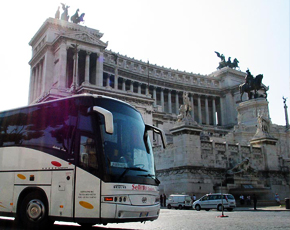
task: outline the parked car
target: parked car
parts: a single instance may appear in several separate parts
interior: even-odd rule
[[[169,209],[173,208],[180,209],[187,208],[191,208],[192,204],[192,201],[190,196],[188,195],[177,195],[173,194],[169,196],[167,203],[167,208]]]
[[[207,211],[211,209],[217,209],[218,211],[222,211],[222,206],[229,211],[232,211],[236,206],[236,202],[234,196],[230,194],[223,194],[223,201],[221,198],[221,193],[217,193],[213,194],[209,194],[205,195],[199,199],[194,202],[193,201],[192,208],[194,209],[198,211],[199,211],[202,209],[206,210]]]

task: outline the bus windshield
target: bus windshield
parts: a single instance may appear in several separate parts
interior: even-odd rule
[[[112,112],[113,116],[114,131],[112,135],[105,132],[104,124],[101,124],[101,128],[103,139],[103,145],[106,169],[105,170],[110,182],[139,183],[156,185],[159,181],[155,178],[154,158],[149,136],[147,134],[143,120],[140,113],[126,104],[110,101],[110,103],[102,103],[102,107]]]

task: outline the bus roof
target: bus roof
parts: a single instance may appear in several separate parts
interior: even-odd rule
[[[0,111],[0,113],[5,112],[13,111],[16,110],[20,109],[33,107],[35,106],[44,104],[53,102],[65,100],[73,98],[89,97],[98,98],[103,98],[112,100],[117,101],[121,103],[125,104],[136,110],[133,106],[128,103],[118,99],[102,95],[94,94],[90,94],[84,93],[86,94],[80,94],[74,95],[67,97],[60,98],[53,100],[46,101],[37,103],[19,107],[7,110]]]

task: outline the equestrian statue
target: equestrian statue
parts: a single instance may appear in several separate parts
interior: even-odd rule
[[[251,99],[260,97],[267,98],[267,94],[266,92],[269,88],[270,87],[265,87],[262,83],[263,76],[264,75],[260,74],[255,77],[252,75],[249,69],[248,68],[246,72],[247,74],[245,78],[245,83],[244,83],[240,85],[239,86],[241,96],[241,100],[242,102],[242,97],[245,92],[248,93],[248,98]],[[257,92],[261,89],[265,91],[264,94],[260,94]]]

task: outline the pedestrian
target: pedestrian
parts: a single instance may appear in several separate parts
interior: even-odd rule
[[[257,210],[256,205],[257,207],[257,198],[255,194],[253,194],[253,200],[254,206],[254,210]]]
[[[162,208],[163,204],[163,196],[164,195],[160,194],[160,205]]]
[[[241,193],[240,198],[240,205],[243,205],[244,203],[244,197]]]
[[[247,197],[247,205],[251,205],[251,199],[249,194]]]
[[[278,193],[276,193],[275,196],[275,200],[278,205],[280,205],[281,208],[281,204],[280,199]]]
[[[165,206],[166,208],[166,196],[164,192],[163,197],[164,208]]]
[[[195,194],[193,194],[192,199],[193,203],[194,202],[196,201],[196,197]]]

